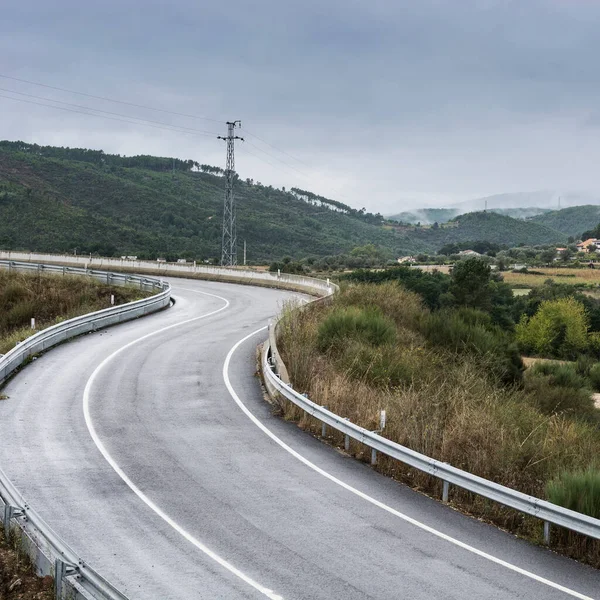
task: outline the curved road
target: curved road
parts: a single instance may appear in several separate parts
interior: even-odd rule
[[[165,312],[80,338],[50,351],[21,372],[4,390],[9,399],[0,403],[0,464],[31,504],[79,554],[133,599],[390,599],[435,599],[600,598],[600,573],[469,518],[380,475],[270,414],[255,375],[255,346],[267,336],[259,331],[293,294],[269,289],[176,279],[172,281],[175,306]]]

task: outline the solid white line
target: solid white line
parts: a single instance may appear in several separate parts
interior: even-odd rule
[[[247,415],[249,419],[276,443],[304,464],[329,480],[370,503],[407,522],[419,528],[467,551],[545,585],[565,593],[580,600],[595,600],[590,597],[542,577],[480,550],[429,526],[389,506],[344,482],[316,465],[300,454],[279,438],[254,415],[239,398],[230,381],[228,372],[232,356],[239,346],[247,340],[260,332],[264,331],[268,327],[263,327],[249,334],[235,344],[228,353],[223,366],[223,379],[228,390],[233,399],[242,411]]]
[[[258,591],[271,600],[283,600],[282,597],[258,583],[208,547],[202,542],[187,531],[170,517],[143,492],[136,485],[125,473],[109,453],[97,434],[89,410],[91,391],[98,374],[112,359],[131,346],[167,330],[200,320],[225,310],[230,304],[228,300],[217,295],[190,289],[189,291],[215,297],[225,302],[223,307],[208,313],[164,327],[134,340],[118,349],[100,363],[87,381],[83,395],[83,408],[85,421],[89,432],[95,444],[106,460],[113,469],[125,483],[146,505],[175,530],[198,549],[231,573]]]

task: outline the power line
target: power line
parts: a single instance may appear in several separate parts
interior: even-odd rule
[[[155,128],[178,133],[212,136],[217,134],[182,126],[172,125],[162,122],[139,118],[85,106],[19,92],[12,90],[1,90],[11,93],[25,96],[74,108],[69,108],[2,95],[0,97],[11,100],[89,116],[93,116],[121,122]],[[120,100],[104,96],[100,96],[78,91],[6,75],[0,73],[0,78],[7,79],[58,91],[147,110],[193,119],[222,123],[220,120],[211,118],[188,114]],[[250,142],[246,142],[259,151],[279,162],[289,169],[293,170],[306,179],[310,179],[310,176],[269,152]],[[309,167],[305,162],[250,131],[244,130],[247,134],[279,152]],[[276,169],[279,168],[269,161],[245,149],[249,154]]]
[[[78,114],[111,120],[136,125],[140,125],[177,133],[183,133],[193,135],[210,135],[211,138],[215,134],[200,133],[189,130],[167,126],[167,127],[136,121],[97,114],[60,106],[56,106],[22,98],[16,98],[0,94],[0,98],[3,98],[19,102],[31,104]]]
[[[27,97],[68,106],[106,114],[129,119],[134,119],[141,122],[175,128],[195,133],[212,136],[218,135],[214,132],[199,130],[194,128],[184,127],[163,122],[150,120],[124,114],[107,111],[84,105],[80,105],[50,98],[29,94],[10,89],[0,88],[0,91],[16,94]]]
[[[281,153],[303,164],[308,167],[311,167],[307,163],[300,159],[287,152],[255,134],[252,133],[245,129],[244,128],[244,132],[252,137],[253,137]]]
[[[276,160],[284,165],[290,169],[292,169],[303,176],[308,178],[308,175],[300,170],[272,154],[264,150],[251,142],[247,141],[246,143],[253,147],[259,151]]]
[[[165,126],[170,128],[174,128],[178,130],[184,130],[190,132],[213,136],[218,135],[214,132],[206,131],[178,125],[174,125],[165,122],[146,119],[130,115],[122,114],[95,108],[90,106],[76,104],[50,98],[29,94],[8,89],[0,88],[0,91],[12,93],[40,100],[61,104],[68,106],[125,118],[130,119],[134,119],[143,123],[148,123]]]
[[[272,167],[272,168],[277,170],[281,170],[281,167],[262,157],[252,152],[245,147],[240,147],[240,150],[244,153],[257,159]]]
[[[105,96],[99,96],[76,90],[69,89],[6,75],[0,73],[0,78],[2,78],[58,91],[82,96],[95,99],[143,109],[188,118],[199,120],[204,120],[221,124],[221,120],[184,113],[125,101]],[[277,151],[308,167],[310,166],[305,162],[286,151],[269,142],[263,138],[249,131],[244,130],[246,134],[251,136]],[[95,111],[100,109],[91,109]]]
[[[80,95],[96,99],[149,110],[195,119],[216,122],[221,124],[223,122],[217,119],[216,119],[187,114],[148,106],[129,102],[107,97],[94,95],[87,93],[54,86],[1,74],[0,77],[20,82],[47,88],[62,92]]]

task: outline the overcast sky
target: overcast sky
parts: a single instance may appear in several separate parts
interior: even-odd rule
[[[105,0],[94,3],[80,0],[3,2],[0,23],[0,74],[113,99],[211,119],[193,119],[80,96],[0,77],[0,95],[46,104],[52,99],[210,133],[181,133],[0,98],[0,138],[57,145],[99,148],[112,153],[175,156],[223,166],[226,148],[213,135],[225,133],[225,120],[241,119],[247,143],[239,145],[235,164],[240,175],[276,186],[304,188],[367,209],[387,213],[421,205],[440,205],[495,193],[546,189],[600,191],[600,2],[596,0],[336,0],[203,2],[196,0]]]

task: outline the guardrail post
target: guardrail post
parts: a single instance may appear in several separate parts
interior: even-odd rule
[[[544,521],[544,542],[546,545],[550,545],[550,536],[551,526],[550,522],[546,521]]]
[[[449,482],[444,480],[443,482],[442,499],[443,502],[446,503],[449,501]]]
[[[66,575],[67,567],[66,563],[60,559],[56,558],[55,562],[54,585],[55,596],[55,600],[62,600],[63,594],[63,581]]]
[[[326,424],[323,420],[322,422],[321,431],[321,437],[324,438],[326,437]],[[322,408],[327,409],[327,407],[325,404]]]
[[[371,450],[371,465],[376,465],[377,461],[377,452],[373,447]]]
[[[13,516],[14,508],[7,504],[4,507],[3,524],[4,526],[5,536],[8,540],[10,533],[10,522]]]

